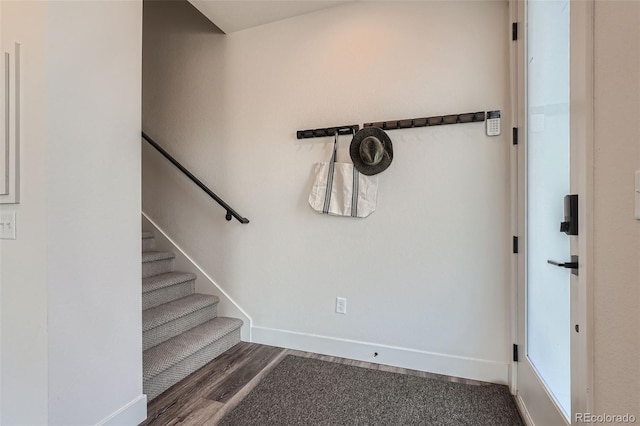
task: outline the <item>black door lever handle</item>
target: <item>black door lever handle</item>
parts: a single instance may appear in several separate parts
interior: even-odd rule
[[[578,261],[578,256],[572,255],[571,257],[571,261],[562,263],[553,260],[549,260],[546,262],[552,265],[565,268],[570,269],[572,270],[572,274],[577,275],[578,275],[579,262]]]
[[[576,262],[570,262],[560,263],[552,260],[548,260],[547,263],[548,263],[555,266],[567,268],[571,269],[578,268],[578,263]]]

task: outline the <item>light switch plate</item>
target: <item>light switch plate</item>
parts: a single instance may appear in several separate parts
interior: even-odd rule
[[[16,239],[16,212],[0,212],[0,239]]]
[[[640,220],[640,171],[636,171],[635,174],[635,188],[634,186],[635,195],[634,193],[635,199],[635,219]]]

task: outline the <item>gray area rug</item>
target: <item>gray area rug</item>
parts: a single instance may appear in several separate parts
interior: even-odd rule
[[[237,406],[221,420],[220,425],[228,426],[271,425],[480,425],[484,426],[523,425],[510,392],[506,386],[498,385],[477,386],[417,377],[357,367],[289,355],[266,376]]]

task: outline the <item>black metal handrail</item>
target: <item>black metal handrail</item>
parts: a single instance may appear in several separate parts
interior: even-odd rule
[[[190,172],[169,154],[152,139],[142,131],[142,137],[152,146],[181,171],[192,181],[227,211],[225,217],[228,222],[234,217],[241,223],[244,224],[250,223],[248,219],[243,217],[239,214],[217,195],[212,191]]]

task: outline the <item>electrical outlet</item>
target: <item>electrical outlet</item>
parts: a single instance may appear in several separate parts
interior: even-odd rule
[[[0,215],[0,239],[16,239],[16,212],[2,212]]]
[[[337,297],[336,300],[336,313],[342,314],[346,314],[347,302],[346,298],[341,297]]]

